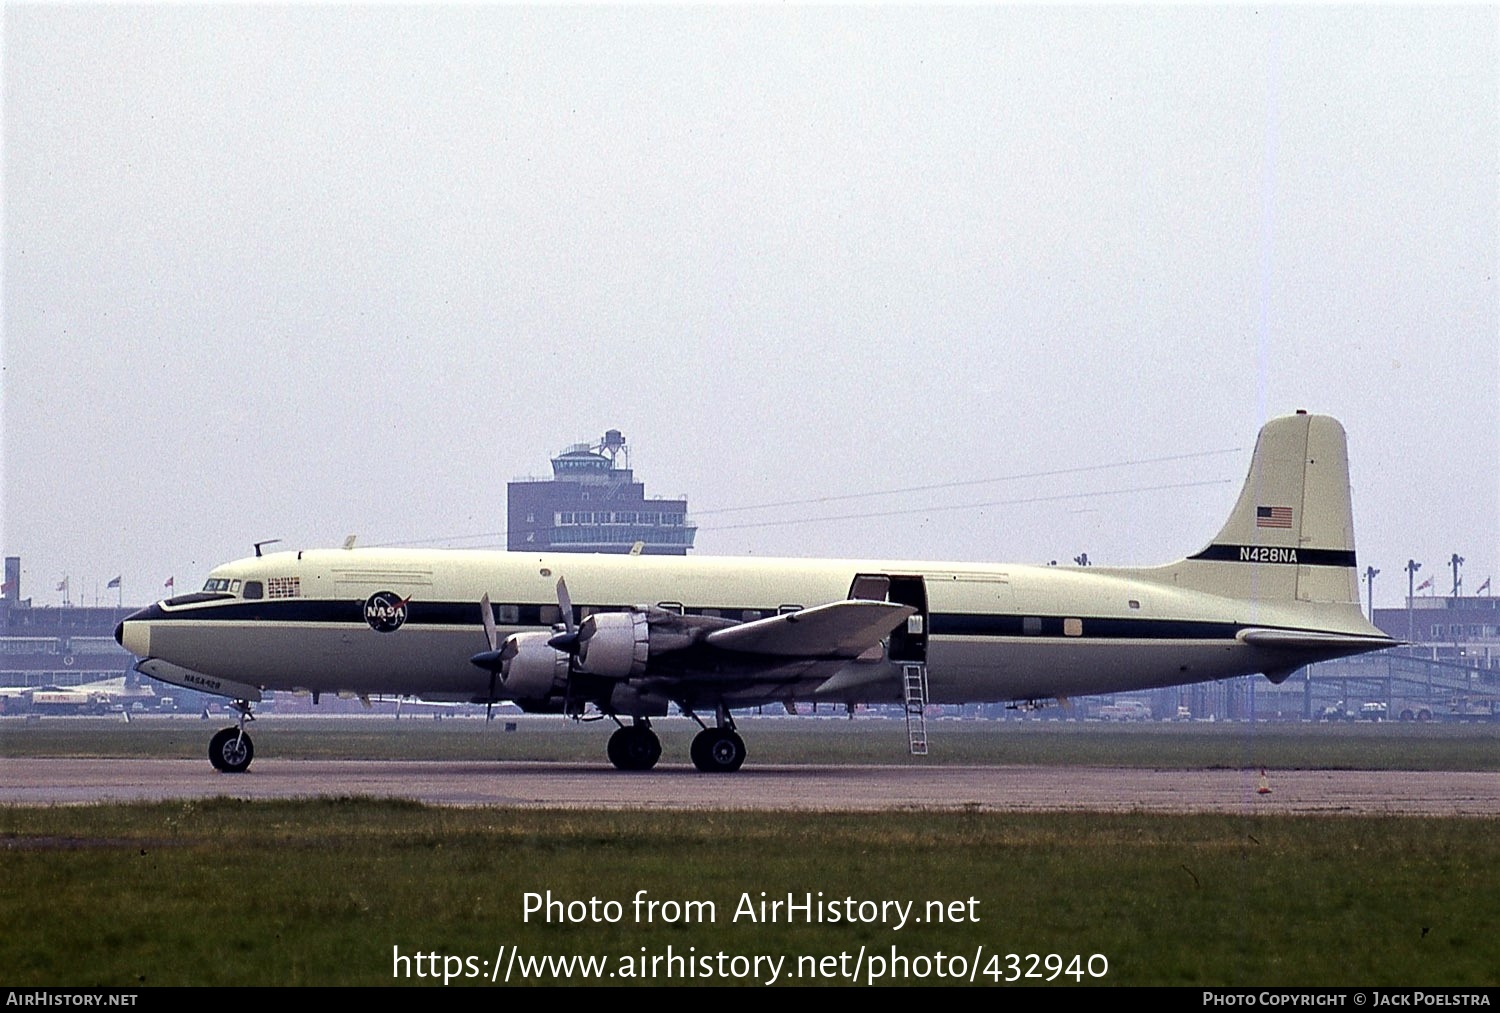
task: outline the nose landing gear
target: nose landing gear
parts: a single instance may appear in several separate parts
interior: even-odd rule
[[[212,737],[208,751],[211,764],[222,773],[243,773],[253,760],[254,750],[252,739],[245,731],[245,723],[254,719],[248,701],[236,701],[231,705],[241,714],[236,726],[223,729]]]

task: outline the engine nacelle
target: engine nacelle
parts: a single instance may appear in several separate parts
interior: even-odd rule
[[[647,615],[639,609],[627,612],[599,613],[586,618],[579,628],[579,670],[601,677],[623,679],[639,675],[645,670],[649,654],[650,629]]]
[[[513,634],[506,641],[503,649],[505,657],[500,670],[501,686],[497,687],[497,694],[500,698],[523,700],[544,700],[554,696],[560,696],[565,692],[569,673],[569,655],[548,645],[548,641],[552,635],[544,632]]]

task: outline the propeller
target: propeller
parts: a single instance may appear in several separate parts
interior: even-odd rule
[[[482,669],[490,671],[493,676],[499,672],[505,659],[496,625],[490,600],[486,592],[481,599],[481,620],[489,649],[471,656],[471,663]]]
[[[555,649],[576,656],[580,648],[580,637],[578,627],[574,624],[572,603],[564,578],[560,577],[556,587],[559,607],[566,632],[554,636],[548,641],[548,645]]]
[[[490,674],[486,711],[486,722],[491,721],[497,676],[504,663],[503,651],[499,649],[499,636],[490,600],[486,591],[481,598],[481,619],[489,649],[471,657],[471,662],[482,669],[488,670]]]

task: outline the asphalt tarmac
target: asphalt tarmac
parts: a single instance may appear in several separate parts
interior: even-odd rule
[[[365,796],[408,799],[441,805],[481,805],[601,809],[714,809],[834,811],[928,810],[1500,816],[1500,774],[1475,772],[1303,771],[1206,770],[1150,770],[1096,767],[748,766],[733,775],[704,775],[687,766],[663,765],[648,773],[621,773],[606,765],[496,762],[334,761],[257,759],[249,771],[233,775],[216,773],[205,760],[101,759],[0,759],[0,804],[19,805],[202,799],[221,796],[250,799]]]

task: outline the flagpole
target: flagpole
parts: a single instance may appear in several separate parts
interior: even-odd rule
[[[1414,585],[1414,575],[1421,568],[1421,564],[1410,558],[1406,568],[1409,580],[1408,605],[1408,642],[1414,642],[1414,617],[1413,613]]]

